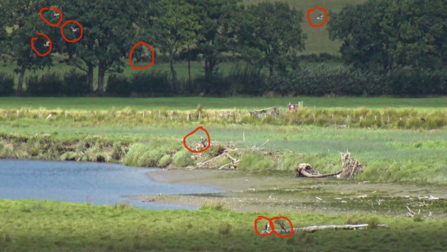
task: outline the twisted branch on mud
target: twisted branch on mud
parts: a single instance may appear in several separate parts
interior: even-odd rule
[[[342,169],[338,172],[327,174],[321,174],[317,171],[312,168],[310,164],[306,163],[300,163],[295,169],[296,173],[296,177],[320,178],[335,176],[338,178],[351,179],[357,175],[357,174],[362,172],[363,165],[360,164],[357,160],[350,156],[349,150],[345,153],[340,152],[341,156],[342,165]]]
[[[343,225],[313,225],[309,226],[297,227],[293,228],[293,232],[310,232],[312,233],[317,231],[326,230],[350,230],[365,229],[369,227],[369,224],[347,224]],[[286,228],[285,230],[281,229],[275,229],[276,232],[281,233],[289,233],[291,232],[291,228]],[[378,224],[377,227],[380,227],[385,228],[389,226],[386,224]],[[263,233],[269,233],[264,231],[263,231]]]
[[[206,161],[198,163],[197,166],[197,167],[201,168],[205,166],[207,164],[220,158],[227,157],[232,160],[231,161],[231,162],[220,167],[217,169],[222,169],[227,166],[231,169],[235,169],[236,168],[236,164],[241,160],[239,160],[233,157],[229,154],[229,152],[233,152],[239,150],[236,148],[232,149],[226,149],[220,154]],[[213,167],[216,168],[218,167]]]

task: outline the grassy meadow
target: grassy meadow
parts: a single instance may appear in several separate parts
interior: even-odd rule
[[[431,98],[394,98],[380,97],[374,98],[352,97],[287,97],[265,98],[256,97],[250,98],[239,97],[223,98],[195,97],[187,97],[137,98],[99,98],[47,97],[43,98],[35,97],[0,97],[0,110],[35,109],[45,108],[52,110],[60,109],[65,110],[77,110],[81,111],[102,110],[109,110],[114,109],[121,110],[129,107],[138,111],[159,109],[164,110],[174,110],[183,111],[196,109],[199,104],[206,110],[225,110],[229,109],[242,110],[252,110],[277,106],[279,108],[287,109],[289,102],[296,103],[303,101],[305,107],[321,109],[354,109],[358,108],[381,109],[414,109],[418,111],[427,111],[441,110],[447,108],[447,97]]]
[[[93,206],[86,204],[75,204],[56,202],[24,200],[22,201],[0,200],[0,248],[4,251],[152,251],[358,251],[444,251],[447,246],[445,237],[447,222],[415,219],[397,219],[364,215],[330,215],[290,213],[286,216],[296,226],[320,224],[370,223],[373,227],[379,223],[389,224],[389,228],[377,228],[353,231],[322,231],[314,233],[297,233],[291,238],[283,239],[273,235],[265,237],[258,236],[254,231],[254,220],[260,215],[271,217],[283,214],[275,212],[236,212],[228,210],[220,204],[208,204],[196,211],[181,210],[159,211],[147,211],[129,207],[125,203],[114,206]],[[264,224],[260,222],[258,226],[259,232]]]

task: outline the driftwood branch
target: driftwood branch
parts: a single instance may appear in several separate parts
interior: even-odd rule
[[[351,179],[357,175],[357,174],[362,172],[363,165],[360,164],[357,160],[350,156],[349,150],[345,153],[340,152],[341,156],[342,165],[342,169],[338,172],[327,174],[321,174],[317,171],[312,168],[310,164],[306,163],[300,163],[295,169],[296,173],[296,177],[320,178],[335,176],[338,178]]]
[[[314,232],[324,230],[350,230],[365,229],[369,227],[369,224],[347,224],[343,225],[313,225],[309,226],[297,227],[293,228],[293,232]],[[291,228],[286,228],[285,230],[281,229],[275,229],[276,232],[281,233],[286,233],[291,232]],[[378,224],[377,227],[380,227],[385,228],[389,226],[386,224]],[[264,231],[263,231],[263,233],[269,233]]]

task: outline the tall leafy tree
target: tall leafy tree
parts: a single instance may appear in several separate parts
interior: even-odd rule
[[[201,53],[204,59],[204,65],[205,75],[208,77],[212,77],[214,71],[219,64],[225,60],[224,53],[235,51],[236,32],[237,22],[236,18],[241,9],[242,0],[187,0],[195,6],[195,13],[199,14],[200,25],[201,27],[199,31],[203,38],[199,40],[196,47],[196,51]]]
[[[23,90],[23,85],[26,71],[42,69],[46,67],[50,68],[52,64],[52,60],[51,53],[43,57],[38,56],[31,48],[31,38],[38,37],[38,40],[34,41],[35,49],[42,53],[46,52],[49,49],[43,45],[48,41],[43,37],[38,35],[37,32],[47,34],[52,40],[52,34],[54,34],[54,29],[46,24],[39,16],[39,12],[42,7],[50,6],[50,2],[46,0],[29,1],[25,0],[6,0],[1,2],[5,21],[3,25],[11,29],[10,33],[4,34],[2,45],[3,53],[18,67],[13,70],[20,75],[16,91],[20,95]]]
[[[240,27],[237,34],[239,46],[239,52],[242,58],[261,69],[266,66],[268,67],[270,76],[274,75],[274,70],[286,71],[287,67],[296,67],[298,63],[298,53],[305,49],[304,40],[308,37],[302,32],[301,24],[303,16],[301,11],[294,10],[286,3],[278,2],[272,3],[268,2],[264,2],[256,5],[249,5],[239,18]]]
[[[137,34],[137,30],[134,24],[138,18],[138,11],[141,9],[143,1],[101,0],[91,1],[87,0],[71,1],[65,0],[62,7],[65,20],[74,20],[80,23],[83,28],[83,38],[77,42],[67,45],[66,50],[73,64],[80,69],[87,72],[91,88],[93,88],[93,71],[96,66],[98,69],[98,80],[97,93],[101,96],[104,92],[105,72],[121,72],[125,62],[123,58],[129,55],[130,51],[134,44],[138,42]],[[72,29],[78,28],[76,24],[70,23],[65,27],[64,32],[70,40],[79,35],[72,32]]]
[[[343,42],[340,51],[345,62],[359,67],[389,71],[397,67],[428,68],[439,68],[445,66],[447,42],[447,2],[442,0],[427,1],[421,0],[398,0],[392,1],[382,0],[370,1],[356,6],[348,5],[339,13],[331,13],[328,27],[330,38],[334,40],[339,40]]]
[[[156,17],[151,26],[152,30],[151,34],[154,38],[155,46],[159,49],[162,54],[168,54],[171,73],[174,81],[176,80],[176,72],[174,66],[174,56],[182,49],[197,42],[200,38],[200,34],[197,32],[201,27],[199,23],[199,16],[194,11],[193,5],[190,4],[184,0],[178,0],[174,1],[170,0],[158,0],[155,5],[157,12]]]

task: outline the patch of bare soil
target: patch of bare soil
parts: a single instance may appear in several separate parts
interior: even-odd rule
[[[407,206],[425,218],[434,218],[438,219],[447,218],[447,188],[439,186],[428,186],[406,185],[391,183],[370,183],[366,181],[341,181],[335,178],[312,179],[306,178],[295,178],[292,173],[290,177],[280,177],[262,176],[235,171],[203,170],[160,170],[147,173],[151,178],[158,182],[190,184],[209,186],[219,188],[228,192],[220,194],[161,195],[130,196],[131,198],[147,202],[157,202],[196,206],[200,207],[207,202],[222,202],[229,208],[236,211],[301,212],[333,214],[348,213],[360,213],[404,217],[407,213]]]

